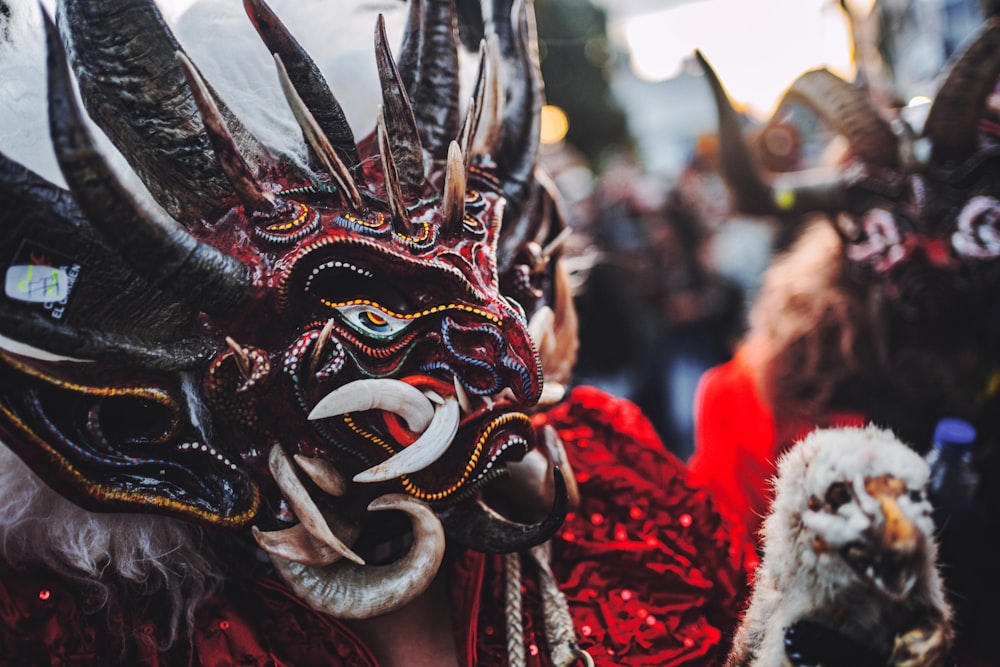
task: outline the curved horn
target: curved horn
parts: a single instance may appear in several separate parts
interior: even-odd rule
[[[923,128],[923,135],[931,140],[934,160],[960,160],[969,156],[976,146],[977,123],[982,112],[985,101],[992,90],[1000,70],[1000,17],[991,17],[979,34],[964,50],[952,66],[936,96]]]
[[[342,560],[326,567],[308,566],[272,556],[271,559],[278,573],[296,595],[314,609],[340,619],[362,619],[384,614],[404,606],[425,591],[439,570],[444,555],[445,535],[440,522],[427,505],[403,494],[389,494],[378,498],[368,506],[368,511],[398,510],[410,515],[413,525],[414,544],[405,557],[389,565],[364,567]]]
[[[79,82],[80,92],[89,113],[122,153],[153,196],[173,218],[186,221],[203,217],[203,213],[218,208],[219,202],[233,194],[233,188],[216,160],[191,93],[175,55],[181,48],[152,1],[128,2],[121,0],[65,0],[59,3],[59,23],[67,33],[72,47],[72,62]],[[244,155],[257,156],[266,153],[226,108],[221,112],[236,137]]]
[[[91,222],[120,253],[138,274],[187,303],[207,312],[226,312],[245,300],[250,284],[249,269],[236,259],[209,245],[199,242],[176,222],[149,205],[140,204],[120,183],[94,145],[76,100],[62,45],[54,26],[46,13],[45,18],[48,65],[50,131],[60,167],[81,208]]]
[[[263,0],[244,0],[244,8],[262,40],[273,55],[278,56],[287,69],[287,75],[295,90],[336,152],[342,162],[350,171],[355,181],[362,178],[361,163],[354,136],[341,105],[332,92],[326,80],[312,59]]]
[[[857,88],[826,69],[810,70],[799,77],[784,94],[778,106],[782,106],[787,102],[796,102],[806,105],[837,131],[845,136],[853,153],[866,163],[887,167],[896,167],[899,161],[898,139],[888,124],[880,115],[867,96]]]
[[[566,483],[559,467],[555,466],[553,470],[554,495],[553,504],[548,516],[538,524],[521,524],[508,520],[479,500],[442,511],[440,516],[448,536],[476,551],[487,553],[509,553],[526,549],[544,542],[551,538],[563,523],[566,517],[568,503]]]
[[[457,19],[453,0],[411,0],[406,28],[398,62],[398,67],[405,88],[412,103],[422,143],[433,159],[445,159],[450,141],[459,130],[460,118],[458,104],[459,78]]]
[[[775,188],[765,182],[751,150],[742,135],[739,118],[714,70],[702,53],[696,50],[695,54],[706,75],[717,107],[721,171],[735,199],[735,207],[748,214],[759,215],[797,214],[823,210],[834,210],[840,207],[842,184],[838,179],[825,179],[816,183],[806,183]]]
[[[207,133],[214,148],[219,163],[236,192],[239,198],[246,208],[263,213],[273,212],[275,205],[275,197],[263,189],[237,147],[215,102],[212,98],[199,72],[183,52],[178,51],[176,55],[191,89]]]
[[[375,44],[376,58],[382,91],[383,111],[388,138],[396,171],[403,186],[421,187],[425,179],[423,152],[412,105],[409,99],[400,74],[393,59],[386,34],[384,16],[379,13],[375,33]]]

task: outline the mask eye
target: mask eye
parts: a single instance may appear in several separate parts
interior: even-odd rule
[[[829,511],[835,511],[840,507],[850,501],[852,496],[851,491],[847,484],[838,481],[837,483],[831,484],[826,493],[825,500],[825,504]]]
[[[1000,256],[1000,201],[993,197],[985,196],[975,196],[967,202],[957,218],[957,228],[952,237],[952,245],[959,254],[968,257],[990,259]]]
[[[347,324],[363,335],[380,339],[392,338],[409,327],[413,320],[396,316],[373,304],[354,304],[334,307]]]

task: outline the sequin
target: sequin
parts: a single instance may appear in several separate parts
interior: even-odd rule
[[[587,625],[583,625],[580,630],[582,635],[585,636],[589,636],[592,634],[592,630],[591,626]]]
[[[533,656],[537,656],[539,652],[539,650],[536,644],[530,644],[528,648],[529,648],[529,653]]]
[[[693,522],[692,516],[686,513],[679,516],[679,522],[682,526],[686,528],[691,526]]]
[[[626,590],[621,591],[620,596],[623,600],[627,601],[632,599],[633,595],[632,591],[626,589]]]
[[[656,618],[654,616],[650,615],[645,620],[646,625],[650,626],[654,626],[657,622]]]
[[[219,623],[220,630],[228,630],[230,627],[230,622],[225,620],[224,620]]]
[[[51,591],[43,589],[39,592],[38,596],[40,600],[44,601],[48,601],[51,596]]]
[[[605,520],[603,515],[599,513],[593,513],[590,518],[591,523],[596,526],[599,526],[603,524]]]
[[[644,510],[640,507],[636,506],[632,506],[629,511],[629,514],[632,519],[641,519],[644,515]]]
[[[683,643],[684,647],[689,649],[693,647],[695,645],[695,641],[693,638],[689,637],[685,637],[683,641]]]

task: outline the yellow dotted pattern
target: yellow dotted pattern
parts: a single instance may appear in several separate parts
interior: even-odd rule
[[[302,203],[296,202],[299,207],[299,210],[296,216],[292,221],[288,222],[274,224],[267,227],[267,230],[271,232],[286,232],[297,228],[300,226],[310,213],[309,207]]]
[[[376,217],[376,221],[371,221],[354,215],[350,213],[343,213],[341,216],[344,220],[366,227],[374,229],[381,228],[384,224],[385,219],[383,214],[377,211],[373,213]]]
[[[420,235],[412,236],[396,232],[396,235],[405,240],[414,243],[421,243],[429,239],[431,235],[431,226],[427,221],[420,223]]]
[[[335,302],[325,299],[320,299],[323,304],[331,308],[338,308],[347,306],[364,305],[376,308],[393,317],[404,320],[414,320],[432,314],[452,310],[458,310],[472,313],[482,317],[496,324],[501,326],[501,319],[493,314],[479,308],[463,304],[451,304],[435,306],[412,314],[403,314],[392,311],[369,299],[358,299],[340,302]]]

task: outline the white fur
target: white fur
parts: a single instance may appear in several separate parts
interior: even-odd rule
[[[898,622],[913,610],[935,610],[945,622],[951,617],[935,562],[937,552],[930,503],[922,496],[903,494],[898,500],[901,511],[922,531],[922,564],[914,586],[901,600],[878,590],[844,562],[837,550],[853,541],[865,541],[865,530],[883,520],[880,507],[864,490],[863,478],[889,475],[905,482],[907,489],[920,493],[928,481],[928,468],[920,457],[888,431],[872,427],[816,430],[782,456],[774,482],[775,497],[761,532],[764,552],[756,577],[750,603],[735,638],[729,667],[751,665],[769,667],[786,666],[784,632],[799,620],[808,619],[827,624],[871,646],[892,648]],[[836,513],[809,510],[809,497],[823,499],[830,484],[839,481],[851,482],[857,501],[845,503]],[[814,549],[817,537],[831,548]]]

